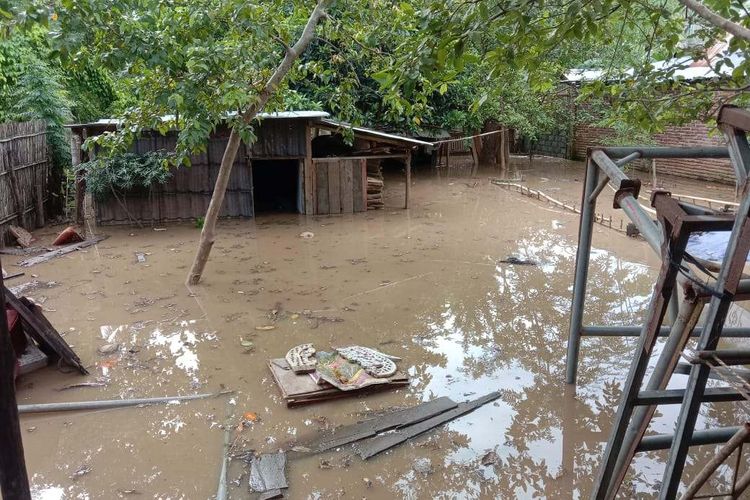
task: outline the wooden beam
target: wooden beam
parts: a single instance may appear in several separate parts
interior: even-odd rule
[[[339,160],[382,159],[402,159],[406,157],[412,155],[410,151],[404,152],[406,153],[392,154],[372,155],[368,156],[364,155],[356,156],[342,156],[326,157],[312,158],[312,162],[329,162]]]
[[[89,374],[76,354],[59,334],[37,307],[25,299],[19,299],[3,285],[1,289],[4,293],[4,299],[10,307],[16,311],[23,321],[25,332],[36,341],[40,348],[45,354],[58,356],[67,364],[75,368],[82,374]]]
[[[315,202],[315,173],[312,158],[312,139],[310,123],[306,121],[305,128],[305,150],[306,154],[304,160],[304,189],[305,193],[304,197],[305,203],[305,213],[312,216],[315,212],[316,203]]]
[[[31,498],[25,462],[15,391],[15,380],[16,358],[8,330],[7,319],[5,312],[5,300],[0,293],[0,310],[2,314],[0,321],[0,444],[0,492],[5,500],[30,500]],[[4,288],[2,277],[0,274],[0,287]]]

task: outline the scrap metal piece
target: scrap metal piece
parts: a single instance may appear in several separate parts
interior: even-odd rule
[[[366,347],[356,345],[342,348],[334,348],[337,353],[347,360],[359,364],[369,374],[377,378],[386,378],[396,373],[397,367],[390,357],[379,351]]]
[[[314,371],[317,365],[317,361],[315,356],[316,351],[312,343],[306,343],[294,347],[287,352],[285,358],[290,368],[296,373],[304,373]]]
[[[253,457],[251,464],[251,468],[249,480],[249,485],[252,490],[256,492],[262,493],[273,490],[278,490],[288,488],[288,485],[285,472],[286,466],[286,455],[284,452],[263,454]]]

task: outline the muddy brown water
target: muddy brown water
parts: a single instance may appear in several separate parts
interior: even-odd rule
[[[501,389],[500,400],[364,463],[349,448],[289,461],[289,498],[581,498],[589,495],[635,342],[622,339],[585,339],[576,394],[564,385],[564,364],[578,217],[487,183],[487,172],[472,180],[459,173],[415,175],[411,209],[402,210],[403,181],[393,177],[388,184],[385,210],[345,216],[316,217],[277,215],[223,222],[201,285],[188,289],[184,284],[199,232],[192,223],[173,224],[158,232],[150,228],[99,228],[110,237],[97,246],[26,270],[27,277],[58,284],[25,292],[38,301],[92,371],[88,378],[50,368],[23,377],[18,384],[19,404],[234,391],[231,397],[141,408],[23,416],[22,425],[28,467],[35,498],[213,498],[217,489],[225,421],[237,425],[245,412],[256,412],[258,421],[233,434],[235,451],[270,452],[291,446],[330,427],[357,421],[371,412],[447,396],[459,402]],[[270,357],[282,357],[291,346],[312,341],[320,349],[349,343],[371,346],[400,357],[413,382],[399,390],[287,409],[265,365]],[[595,231],[586,322],[600,324],[634,324],[642,318],[659,263],[646,244],[597,225]],[[539,160],[524,175],[531,184],[547,184],[574,200],[580,198],[582,164]],[[664,453],[640,454],[622,490],[623,497],[651,496],[660,482]],[[737,425],[732,404],[706,405],[698,425]],[[246,467],[235,459],[229,470],[230,498],[249,498]],[[663,406],[653,430],[670,432],[677,410]],[[686,476],[692,477],[714,448],[694,448]],[[537,267],[498,263],[510,255],[538,261]],[[83,380],[106,382],[106,386],[58,390]],[[121,344],[119,353],[99,356],[97,349],[107,343]],[[725,487],[732,474],[723,468],[713,487]],[[52,240],[53,228],[36,233],[42,241]],[[488,451],[498,455],[494,464],[481,465]],[[12,269],[15,259],[3,257],[3,264]],[[146,263],[138,263],[135,252],[145,253]],[[517,169],[529,169],[525,160],[517,160]],[[684,384],[685,377],[675,376],[673,386]],[[315,234],[307,240],[299,235],[306,230]]]

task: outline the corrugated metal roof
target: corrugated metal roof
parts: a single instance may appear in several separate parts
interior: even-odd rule
[[[301,111],[290,111],[268,112],[258,113],[257,117],[263,120],[268,119],[316,119],[330,117],[329,113],[322,111],[310,111],[303,110]],[[95,122],[71,124],[65,126],[69,128],[76,128],[100,126],[107,126],[118,127],[122,122],[122,120],[111,118],[101,119]],[[161,117],[161,121],[170,121],[175,119],[175,115],[165,115]],[[233,117],[237,112],[233,112],[228,115]]]
[[[328,119],[322,119],[319,123],[335,128],[350,128],[356,134],[370,136],[377,140],[377,139],[381,139],[386,142],[395,142],[404,143],[421,146],[433,146],[432,143],[402,136],[391,134],[376,130],[362,127],[356,127],[346,123]]]

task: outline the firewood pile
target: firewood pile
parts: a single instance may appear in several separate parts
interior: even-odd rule
[[[367,168],[367,210],[372,210],[384,208],[383,195],[383,188],[384,184],[382,170],[379,161],[368,161]]]

